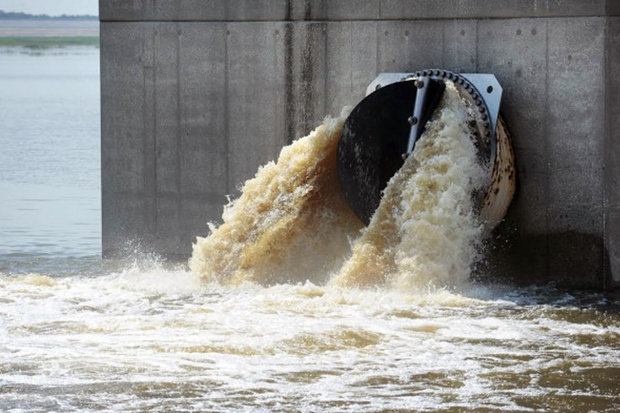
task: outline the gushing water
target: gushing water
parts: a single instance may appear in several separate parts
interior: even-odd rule
[[[339,118],[328,119],[308,136],[283,149],[276,163],[271,162],[260,168],[255,177],[244,184],[241,197],[226,206],[223,216],[223,224],[217,228],[211,225],[211,236],[197,239],[189,267],[208,281],[238,284],[244,281],[252,281],[264,283],[311,280],[320,281],[341,266],[350,249],[350,240],[361,230],[361,224],[347,206],[339,186],[336,168],[336,151],[339,133],[347,113],[345,110]]]
[[[415,291],[420,288],[462,285],[468,278],[471,266],[477,256],[482,230],[474,209],[472,193],[480,188],[484,182],[485,168],[478,164],[473,138],[468,127],[467,110],[454,85],[449,81],[439,108],[417,144],[414,152],[387,185],[382,200],[369,225],[353,248],[353,255],[332,282],[337,285],[355,286],[373,284],[379,280],[404,291]]]
[[[243,281],[271,282],[276,281],[322,281],[328,275],[331,285],[354,286],[388,285],[409,291],[430,287],[458,286],[467,280],[471,266],[477,256],[482,230],[474,209],[472,193],[484,183],[485,166],[479,165],[468,121],[466,104],[452,83],[448,83],[439,109],[427,126],[413,154],[387,185],[381,202],[368,227],[363,230],[344,200],[338,182],[335,159],[339,134],[347,114],[346,109],[339,118],[329,119],[309,135],[283,149],[277,162],[262,167],[253,179],[247,181],[240,197],[225,208],[222,225],[217,228],[211,225],[211,234],[206,238],[198,238],[190,263],[191,269],[208,280],[237,284]]]

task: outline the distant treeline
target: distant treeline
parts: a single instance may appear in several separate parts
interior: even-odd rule
[[[38,15],[34,15],[26,13],[18,12],[5,12],[0,9],[0,19],[9,20],[98,20],[98,16],[84,15],[66,15],[64,14],[60,16]]]

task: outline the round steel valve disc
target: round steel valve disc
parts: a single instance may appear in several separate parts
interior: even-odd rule
[[[413,111],[417,89],[413,81],[402,81],[385,86],[370,94],[355,107],[344,124],[338,147],[338,172],[345,196],[350,206],[361,220],[367,225],[380,202],[383,190],[389,180],[403,164],[402,155],[406,152],[411,126],[408,120]]]

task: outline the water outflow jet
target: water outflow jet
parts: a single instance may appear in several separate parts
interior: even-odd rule
[[[477,261],[485,223],[490,227],[502,218],[514,191],[513,159],[507,132],[497,114],[502,90],[497,82],[485,86],[488,94],[498,97],[495,105],[486,102],[472,82],[459,75],[444,76],[423,72],[419,75],[382,75],[370,86],[373,91],[349,115],[348,108],[337,118],[329,118],[308,135],[283,148],[277,160],[261,167],[253,178],[245,182],[240,197],[225,207],[221,226],[212,226],[209,237],[197,239],[190,262],[191,269],[205,279],[234,285],[248,281],[269,284],[309,280],[343,287],[390,286],[396,289],[413,291],[432,286],[459,286],[468,279],[472,264]],[[479,79],[494,80],[481,75]]]
[[[482,221],[489,230],[494,227],[504,218],[515,191],[516,181],[513,152],[507,128],[498,113],[503,90],[493,74],[460,74],[444,70],[432,69],[409,73],[382,73],[368,86],[367,95],[353,110],[345,122],[338,146],[338,172],[345,196],[354,212],[365,224],[369,223],[382,198],[388,182],[402,166],[405,160],[413,151],[440,101],[448,82],[453,84],[466,105],[467,121],[477,152],[480,164],[488,169],[486,191],[477,191],[472,195]]]

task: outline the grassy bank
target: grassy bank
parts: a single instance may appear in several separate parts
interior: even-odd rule
[[[99,37],[93,36],[77,36],[57,37],[51,36],[47,37],[36,37],[0,37],[0,46],[5,46],[24,47],[34,49],[40,49],[73,46],[99,46]]]

